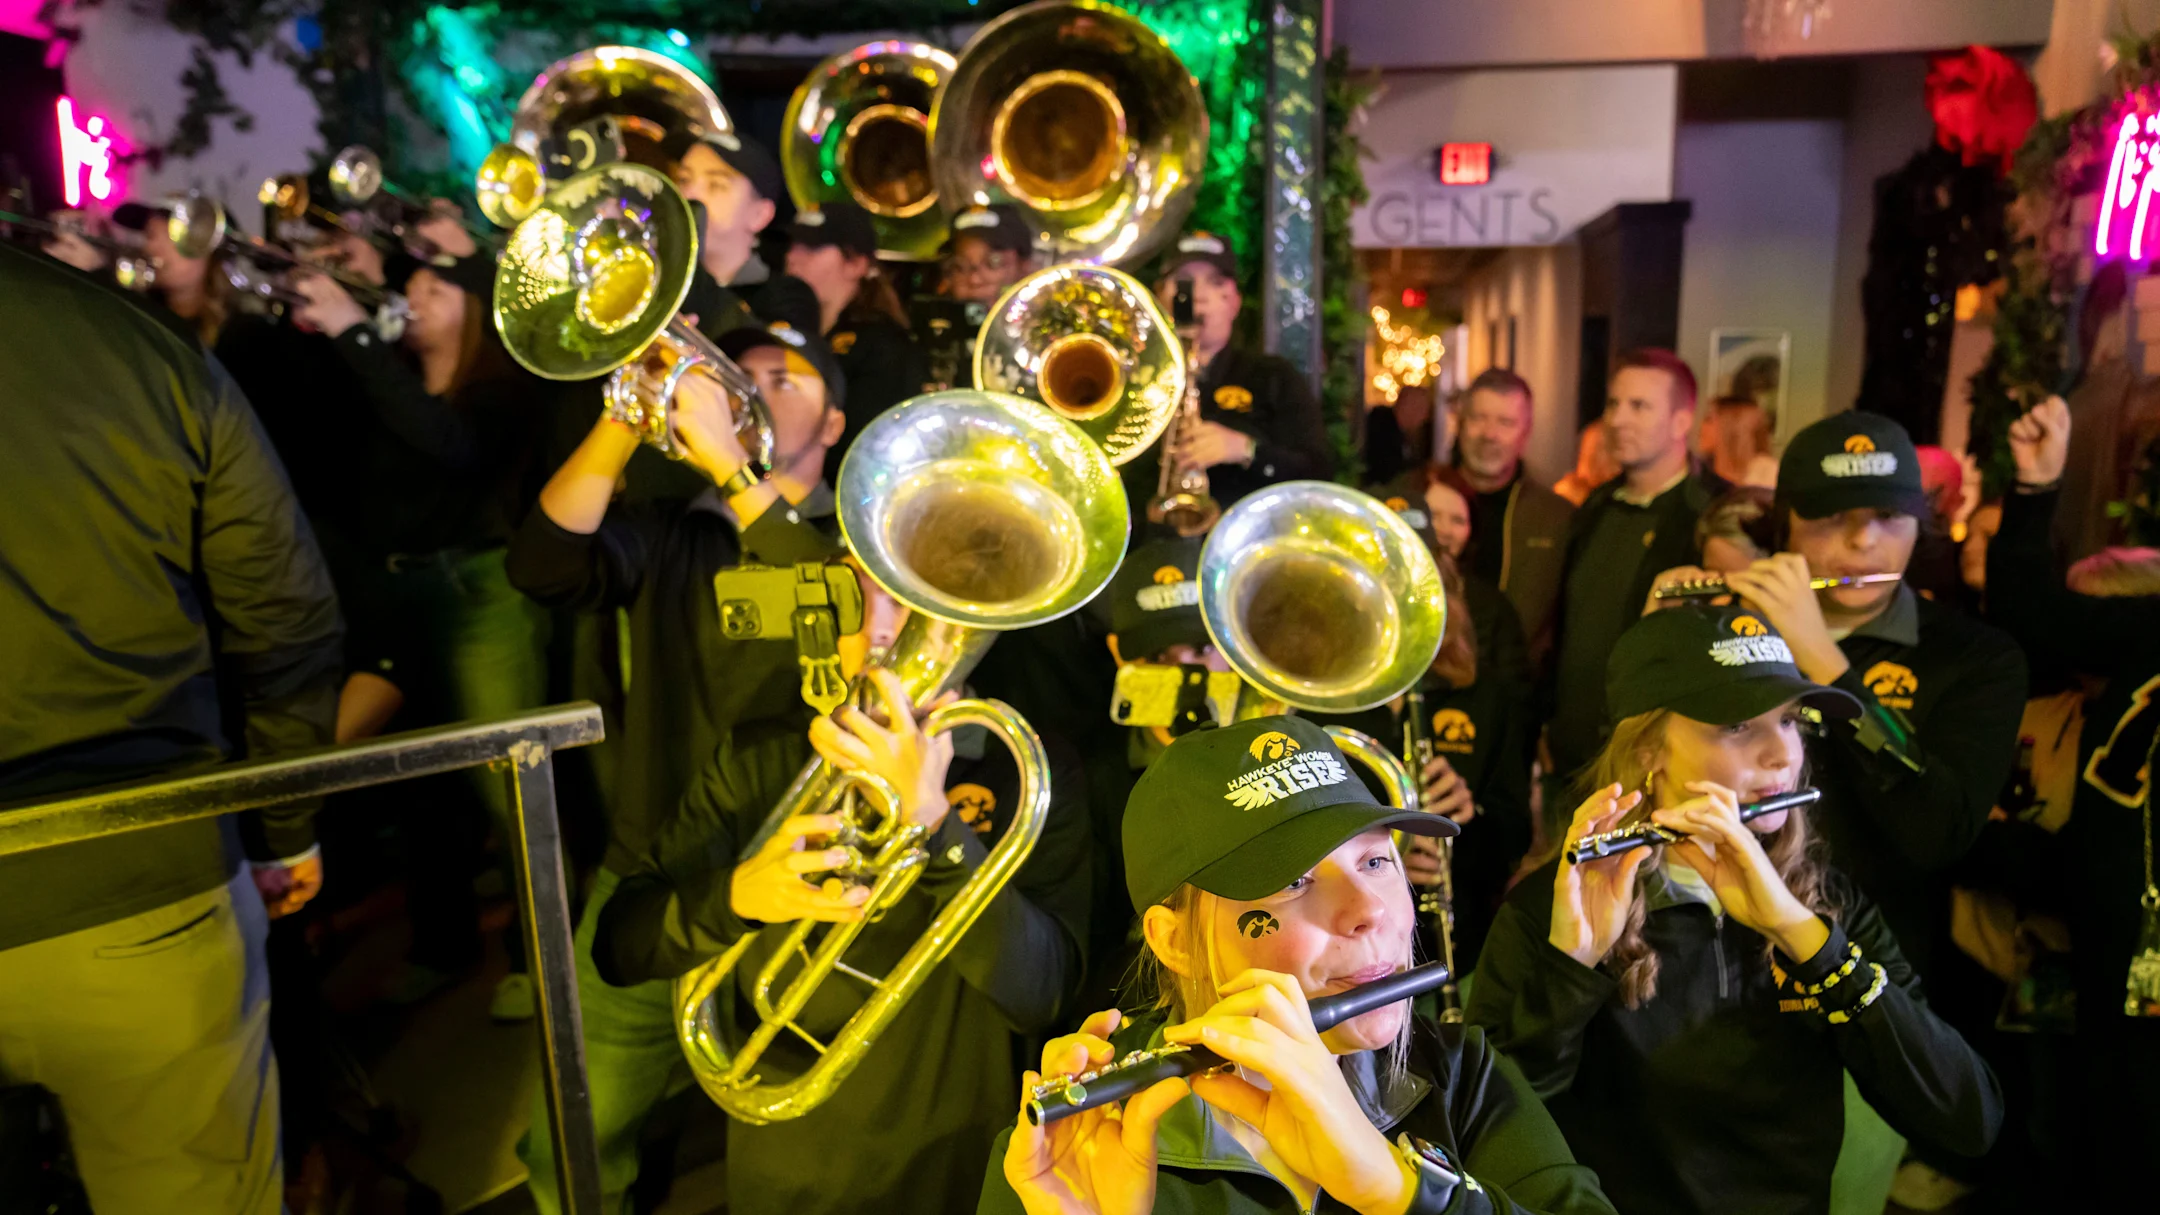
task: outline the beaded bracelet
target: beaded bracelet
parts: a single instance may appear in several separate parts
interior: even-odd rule
[[[1870,963],[1869,967],[1874,976],[1869,987],[1851,1008],[1827,1012],[1826,1017],[1831,1024],[1846,1024],[1877,1000],[1886,986],[1886,973],[1881,965]]]
[[[1832,972],[1820,983],[1813,985],[1803,985],[1804,994],[1818,997],[1837,985],[1854,972],[1863,959],[1858,944],[1848,942],[1848,956],[1841,966]]]

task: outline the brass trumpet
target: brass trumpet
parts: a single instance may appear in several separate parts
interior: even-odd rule
[[[1208,121],[1197,83],[1162,38],[1132,14],[1099,0],[1038,0],[991,20],[964,48],[932,111],[931,136],[937,195],[948,212],[1006,200],[1018,206],[1057,260],[1127,265],[1144,260],[1175,234],[1195,201],[1207,155]]]
[[[987,315],[975,345],[974,383],[986,390],[1006,392],[1040,404],[1072,422],[1104,448],[1113,464],[1124,465],[1159,438],[1187,393],[1186,361],[1153,296],[1135,279],[1115,269],[1074,264],[1039,270],[1008,289]]]
[[[889,651],[874,661],[898,675],[911,700],[918,704],[963,681],[998,632],[1055,619],[1085,604],[1108,582],[1125,553],[1128,508],[1120,479],[1101,449],[1068,421],[1004,394],[960,390],[921,395],[881,415],[860,434],[841,466],[838,497],[842,535],[868,575],[913,612]],[[988,858],[887,975],[877,979],[845,965],[843,956],[868,923],[903,898],[926,862],[924,828],[900,823],[896,799],[875,780],[812,760],[791,785],[743,854],[754,853],[786,818],[841,808],[852,790],[877,804],[847,808],[846,846],[875,852],[851,870],[872,882],[863,921],[832,924],[812,949],[813,921],[773,927],[753,981],[734,975],[761,935],[748,936],[675,982],[678,1038],[702,1088],[731,1117],[756,1125],[800,1116],[827,1099],[871,1050],[884,1029],[1017,871],[1039,836],[1048,804],[1047,766],[1038,738],[1008,706],[974,700],[942,708],[925,725],[934,731],[969,722],[989,727],[1013,751],[1022,776],[1015,819]],[[819,1041],[799,1019],[816,991],[836,970],[868,985],[867,999],[830,1041]],[[819,1056],[807,1072],[782,1082],[760,1079],[758,1061],[783,1032],[808,1040]],[[730,982],[743,983],[761,1022],[736,1049],[723,1039]],[[783,987],[783,972],[799,960],[801,971]]]
[[[91,233],[64,219],[41,219],[0,209],[0,231],[17,230],[46,238],[72,236],[111,256],[111,267],[116,284],[129,291],[146,292],[156,284],[156,267],[137,244]]]
[[[309,263],[295,253],[233,227],[221,203],[200,193],[192,192],[173,201],[167,219],[167,237],[180,257],[199,260],[223,251],[229,258],[244,259],[277,275],[299,270],[318,273],[335,281],[365,307],[378,310],[390,306],[402,316],[402,297],[382,285],[332,266]],[[306,301],[260,274],[228,267],[228,282],[243,293],[296,305]]]
[[[623,162],[600,166],[567,180],[512,232],[498,264],[493,316],[506,348],[519,363],[544,379],[581,380],[611,373],[605,392],[608,414],[635,430],[643,441],[675,459],[688,458],[671,431],[671,399],[683,376],[695,372],[716,378],[734,402],[737,434],[754,463],[769,470],[773,443],[771,419],[754,380],[679,314],[696,262],[698,241],[690,205],[663,174],[641,165]]]
[[[799,209],[814,209],[826,202],[851,201],[869,211],[878,234],[881,256],[918,262],[935,256],[947,229],[932,180],[928,122],[933,98],[955,69],[954,56],[928,44],[885,39],[829,57],[809,74],[792,96],[783,121],[779,153],[789,192]]]

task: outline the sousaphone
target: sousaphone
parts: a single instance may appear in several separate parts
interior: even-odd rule
[[[871,213],[882,256],[904,261],[934,258],[947,230],[933,181],[928,122],[933,99],[955,68],[954,56],[934,46],[901,40],[883,40],[856,47],[825,60],[796,88],[783,119],[779,156],[789,192],[798,208],[809,210],[829,202],[851,202]]]
[[[1103,448],[1113,464],[1123,465],[1155,444],[1186,396],[1186,366],[1178,337],[1147,288],[1127,274],[1107,267],[1067,264],[1035,272],[1014,285],[992,306],[975,343],[974,382],[984,390],[1009,393],[1040,405],[1072,422]]]
[[[1007,201],[1018,206],[1055,260],[1135,265],[1174,237],[1192,207],[1205,167],[1209,125],[1197,82],[1161,37],[1131,13],[1099,0],[1039,0],[990,21],[964,48],[931,113],[931,139],[937,196],[948,212]]]

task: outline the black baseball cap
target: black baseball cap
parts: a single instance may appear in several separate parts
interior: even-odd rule
[[[1009,204],[969,207],[952,220],[947,249],[948,253],[961,237],[972,237],[982,240],[991,247],[1025,255],[1033,249],[1033,234],[1018,208]]]
[[[1828,716],[1850,718],[1860,713],[1859,701],[1843,690],[1814,683],[1799,672],[1786,641],[1762,618],[1738,607],[1710,608],[1691,605],[1654,611],[1629,627],[1614,647],[1607,666],[1607,712],[1612,723],[1661,708],[1712,726],[1738,724],[1795,700]]]
[[[152,222],[163,222],[171,216],[174,200],[168,197],[151,204],[131,201],[121,204],[112,211],[111,220],[117,227],[139,232],[145,231]]]
[[[1121,831],[1128,892],[1137,911],[1162,902],[1187,882],[1223,898],[1252,901],[1280,891],[1349,839],[1380,826],[1431,836],[1453,836],[1460,830],[1451,820],[1417,810],[1399,810],[1379,803],[1323,728],[1296,717],[1271,716],[1195,731],[1175,740],[1141,776],[1129,797]]]
[[[731,359],[737,359],[750,350],[762,347],[771,347],[798,353],[815,368],[826,387],[827,407],[838,409],[842,407],[845,395],[845,376],[836,358],[823,338],[795,328],[783,322],[775,322],[765,326],[748,325],[725,332],[717,340],[718,348]]]
[[[785,187],[781,169],[771,152],[756,140],[735,131],[708,133],[701,130],[677,131],[662,144],[662,152],[670,161],[678,161],[694,146],[702,144],[712,150],[721,160],[746,178],[762,198],[777,201],[785,194]]]
[[[389,282],[401,289],[415,272],[426,270],[482,301],[492,302],[498,262],[492,251],[484,248],[471,256],[460,258],[445,258],[440,262],[421,261],[398,249],[385,257],[386,275]]]
[[[1917,451],[1905,427],[1883,415],[1855,410],[1826,417],[1806,427],[1793,437],[1780,460],[1776,491],[1778,499],[1805,519],[1821,518],[1850,509],[1886,509],[1925,518],[1929,513]]]
[[[826,202],[816,208],[800,210],[786,232],[793,244],[811,247],[837,247],[847,254],[875,259],[879,246],[874,222],[867,210],[855,204],[843,202]]]
[[[1129,661],[1145,662],[1174,644],[1201,646],[1212,643],[1200,614],[1197,570],[1204,537],[1157,539],[1131,550],[1111,582],[1111,620],[1120,655]]]
[[[1235,253],[1225,239],[1204,230],[1183,234],[1164,258],[1165,278],[1171,278],[1184,266],[1197,261],[1212,266],[1234,281],[1238,278],[1238,264]]]

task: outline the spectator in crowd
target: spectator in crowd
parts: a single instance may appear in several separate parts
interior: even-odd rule
[[[1578,437],[1578,454],[1575,466],[1553,486],[1555,493],[1576,507],[1583,505],[1590,493],[1619,474],[1612,459],[1603,423],[1600,419],[1584,427]]]
[[[1640,350],[1622,355],[1611,379],[1602,427],[1621,475],[1592,492],[1570,521],[1559,610],[1547,739],[1556,777],[1569,778],[1597,752],[1604,726],[1605,662],[1615,642],[1638,614],[1660,570],[1697,564],[1696,522],[1711,499],[1709,488],[1692,475],[1688,442],[1694,423],[1697,381],[1686,363],[1668,350]]]
[[[1706,465],[1705,479],[1727,487],[1749,486],[1773,488],[1778,464],[1771,452],[1771,423],[1767,412],[1754,397],[1743,396],[1719,397],[1703,417],[1699,452]]]
[[[12,344],[0,370],[0,474],[11,502],[0,514],[0,796],[0,801],[40,800],[128,779],[176,773],[244,753],[257,758],[324,745],[332,737],[342,630],[330,582],[310,531],[253,414],[221,369],[121,297],[35,255],[0,247],[0,320]],[[92,1206],[103,1215],[189,1211],[275,1215],[282,1209],[277,1068],[269,1047],[264,918],[296,911],[321,888],[310,803],[142,830],[0,858],[0,1080],[51,1090]]]
[[[1365,414],[1364,473],[1368,483],[1385,484],[1420,466],[1442,457],[1450,445],[1453,417],[1452,409],[1435,409],[1435,388],[1430,382],[1402,386],[1393,402],[1381,401],[1370,406]]]
[[[1530,644],[1532,661],[1541,666],[1550,645],[1573,508],[1569,500],[1535,482],[1521,461],[1533,427],[1534,401],[1529,384],[1514,372],[1493,367],[1472,381],[1462,399],[1455,467],[1475,495],[1470,504],[1479,527],[1479,541],[1471,551],[1467,570],[1500,589],[1514,606]]]
[[[1731,488],[1710,503],[1697,524],[1697,540],[1705,570],[1719,574],[1748,568],[1752,563],[1776,553],[1778,546],[1774,524],[1774,507],[1772,490],[1744,485]]]

